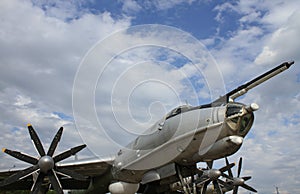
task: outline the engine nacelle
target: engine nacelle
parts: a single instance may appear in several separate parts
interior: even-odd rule
[[[138,191],[139,187],[139,184],[130,183],[122,182],[116,182],[109,185],[109,190],[111,194],[134,194]]]
[[[212,159],[212,160],[225,157],[225,156],[230,155],[236,152],[241,146],[243,142],[243,137],[233,135],[233,136],[224,137],[224,138],[216,142],[211,146],[206,149],[199,151],[198,156],[199,154],[201,158]]]

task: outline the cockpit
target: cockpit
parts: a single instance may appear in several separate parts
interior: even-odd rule
[[[189,110],[189,109],[193,107],[189,105],[183,105],[181,106],[180,106],[176,108],[175,108],[166,115],[166,119],[170,118],[179,114],[183,112],[185,112]]]
[[[254,115],[252,111],[248,111],[245,107],[245,105],[237,103],[231,103],[227,105],[227,109],[226,113],[227,123],[230,128],[234,131],[243,136],[247,134],[251,127],[253,123],[254,119]]]

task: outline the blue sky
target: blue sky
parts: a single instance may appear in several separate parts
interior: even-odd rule
[[[300,163],[299,129],[300,125],[300,87],[299,83],[300,71],[299,65],[300,3],[296,0],[285,1],[281,0],[268,1],[264,0],[215,1],[207,0],[153,0],[137,1],[133,0],[101,1],[91,0],[85,1],[31,0],[0,1],[0,127],[3,134],[0,138],[1,146],[35,154],[26,127],[28,122],[33,123],[47,148],[58,127],[63,125],[66,129],[58,152],[87,141],[89,147],[79,157],[90,157],[98,149],[97,155],[102,156],[113,154],[133,136],[138,134],[175,106],[187,101],[192,104],[205,103],[285,61],[295,60],[294,67],[251,91],[239,100],[246,104],[254,102],[260,104],[260,110],[256,112],[255,123],[242,148],[230,160],[237,161],[240,156],[244,157],[243,175],[252,175],[251,185],[261,193],[275,193],[275,185],[279,187],[280,193],[299,193]],[[23,165],[1,153],[1,168],[11,168],[10,164]],[[115,51],[119,52],[110,63],[103,64]],[[135,25],[158,24],[165,26],[144,26],[145,32]],[[91,56],[96,69],[86,68]],[[103,132],[97,130],[99,121],[107,138],[103,138]],[[100,46],[105,46],[106,51],[97,53]],[[88,112],[88,108],[92,109],[96,115]],[[95,96],[79,96],[87,93]],[[76,110],[85,111],[78,115]],[[202,61],[196,58],[204,55]],[[218,165],[222,166],[224,162],[220,161]]]

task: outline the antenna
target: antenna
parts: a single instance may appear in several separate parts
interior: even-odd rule
[[[187,106],[188,104],[188,100],[186,98],[185,103]]]

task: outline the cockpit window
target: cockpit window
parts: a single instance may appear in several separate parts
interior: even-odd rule
[[[188,105],[182,105],[184,106],[180,106],[174,109],[169,113],[166,115],[166,119],[170,118],[171,117],[175,116],[183,112],[189,111],[188,110],[192,107]]]
[[[227,113],[226,111],[226,116],[229,117],[233,115],[238,114],[243,112],[243,106],[239,104],[228,104]]]
[[[232,118],[231,121],[236,124],[238,123],[239,119],[239,117],[234,117],[236,118]]]
[[[244,115],[241,120],[240,132],[248,131],[250,128],[252,124],[254,119],[253,114],[249,113],[245,115]]]
[[[168,115],[167,113],[166,119],[167,119],[176,115],[180,114],[181,112],[181,107],[180,107],[173,109]]]
[[[253,113],[251,112],[246,111],[242,104],[234,103],[230,104],[228,104],[226,115],[228,119],[227,122],[228,126],[233,130],[236,131],[242,135],[246,134],[249,130],[251,127],[253,123],[254,117]]]

